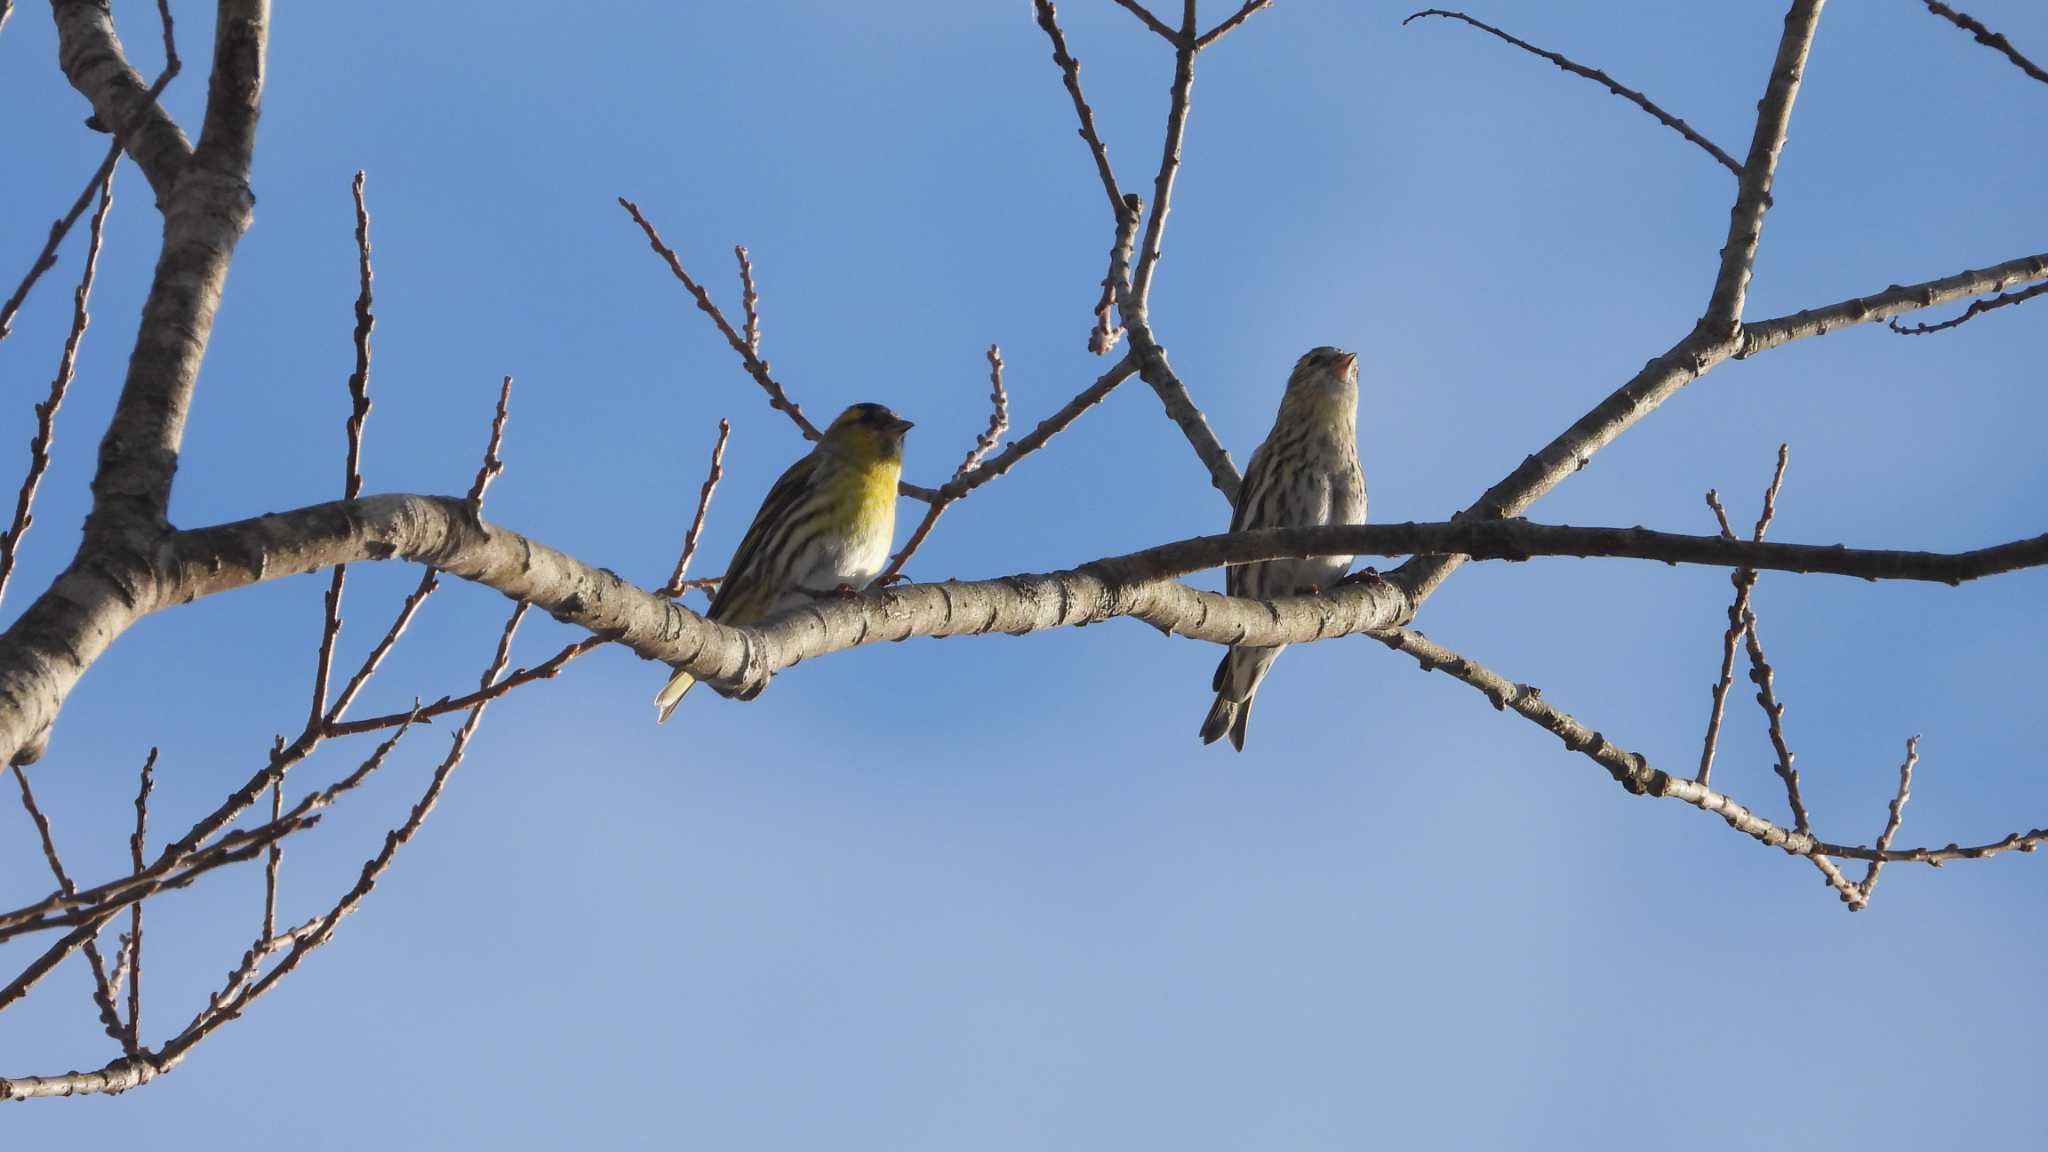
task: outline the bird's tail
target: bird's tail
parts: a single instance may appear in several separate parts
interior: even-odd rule
[[[695,678],[687,672],[677,671],[655,698],[658,714],[658,723],[665,722],[671,715],[696,682]]]
[[[1201,738],[1205,744],[1212,744],[1227,733],[1234,748],[1239,751],[1243,749],[1252,703],[1251,697],[1241,702],[1233,701],[1219,692],[1201,728]]]
[[[1218,695],[1201,728],[1201,738],[1206,745],[1228,735],[1234,748],[1242,752],[1255,694],[1266,673],[1281,651],[1281,647],[1235,647],[1230,649],[1219,663],[1211,685]]]

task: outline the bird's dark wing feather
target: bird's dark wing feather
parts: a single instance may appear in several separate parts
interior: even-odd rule
[[[721,620],[741,602],[747,591],[760,591],[762,583],[771,574],[756,570],[769,559],[768,540],[778,524],[788,523],[792,513],[807,492],[815,461],[815,453],[802,457],[782,474],[770,489],[727,567],[707,615],[710,620]]]

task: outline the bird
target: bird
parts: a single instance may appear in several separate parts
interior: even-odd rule
[[[1234,508],[1230,531],[1364,523],[1368,493],[1357,450],[1358,367],[1356,354],[1324,345],[1301,356],[1291,372],[1271,432],[1250,459]],[[1234,748],[1242,752],[1255,693],[1284,646],[1232,646],[1219,664],[1211,684],[1217,696],[1199,731],[1205,745],[1228,735]],[[1354,557],[1347,555],[1274,560],[1229,567],[1225,587],[1230,596],[1261,599],[1319,591],[1340,581]]]
[[[785,471],[768,492],[721,579],[705,618],[727,625],[747,625],[828,594],[864,589],[884,569],[892,542],[905,435],[914,425],[880,403],[856,403],[847,408],[830,424],[811,451]],[[655,699],[659,722],[666,721],[696,681],[690,673],[678,669]]]

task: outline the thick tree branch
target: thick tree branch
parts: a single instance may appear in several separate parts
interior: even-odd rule
[[[269,6],[266,0],[222,0],[204,131],[165,199],[164,240],[123,389],[100,449],[99,468],[93,482],[94,507],[86,525],[86,551],[114,536],[151,535],[163,528],[185,423],[233,252],[251,220],[253,197],[248,180],[262,81]]]
[[[109,0],[52,0],[59,45],[59,62],[69,82],[91,102],[97,123],[114,134],[149,181],[159,204],[166,204],[184,166],[194,151],[181,130],[156,100],[163,84],[176,73],[169,68],[155,85],[146,84],[130,64],[114,28]]]
[[[1581,65],[1567,57],[1534,45],[1460,11],[1429,9],[1412,14],[1402,21],[1403,26],[1428,16],[1459,21],[1481,30],[1507,43],[1548,61],[1564,71],[1596,82],[1604,86],[1613,94],[1633,104],[1702,149],[1737,176],[1742,174],[1742,166],[1721,148],[1689,126],[1685,121],[1666,112],[1640,92],[1621,84],[1604,72]]]
[[[80,584],[74,608],[113,634],[145,612],[266,580],[317,571],[337,563],[398,559],[418,562],[535,604],[563,620],[714,682],[749,688],[802,659],[884,639],[1043,630],[1132,615],[1166,631],[1212,642],[1260,644],[1300,643],[1396,625],[1412,617],[1415,601],[1387,581],[1361,581],[1325,594],[1266,602],[1236,599],[1173,584],[1174,577],[1224,564],[1323,554],[1387,555],[1456,553],[1481,558],[1524,559],[1540,555],[1633,557],[1667,562],[1955,583],[2048,563],[2048,535],[1952,554],[1744,542],[1639,529],[1587,528],[1467,519],[1443,524],[1385,524],[1263,531],[1199,537],[1054,573],[899,587],[840,602],[821,602],[751,631],[721,627],[653,593],[518,534],[480,521],[460,499],[384,494],[174,534],[148,570],[122,573],[114,586]],[[0,710],[0,753],[26,747],[47,727],[87,661],[14,674],[27,707]]]

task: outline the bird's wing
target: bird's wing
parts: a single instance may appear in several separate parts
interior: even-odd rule
[[[1267,526],[1275,513],[1268,507],[1274,478],[1269,467],[1269,443],[1262,443],[1253,453],[1247,465],[1230,525],[1232,532]],[[1226,569],[1226,591],[1231,596],[1256,598],[1261,595],[1265,564],[1236,564]]]
[[[712,620],[739,623],[765,605],[773,601],[780,589],[768,587],[775,573],[764,570],[774,562],[767,543],[779,525],[786,525],[810,488],[816,464],[815,451],[796,461],[771,487],[727,567],[706,617]]]

